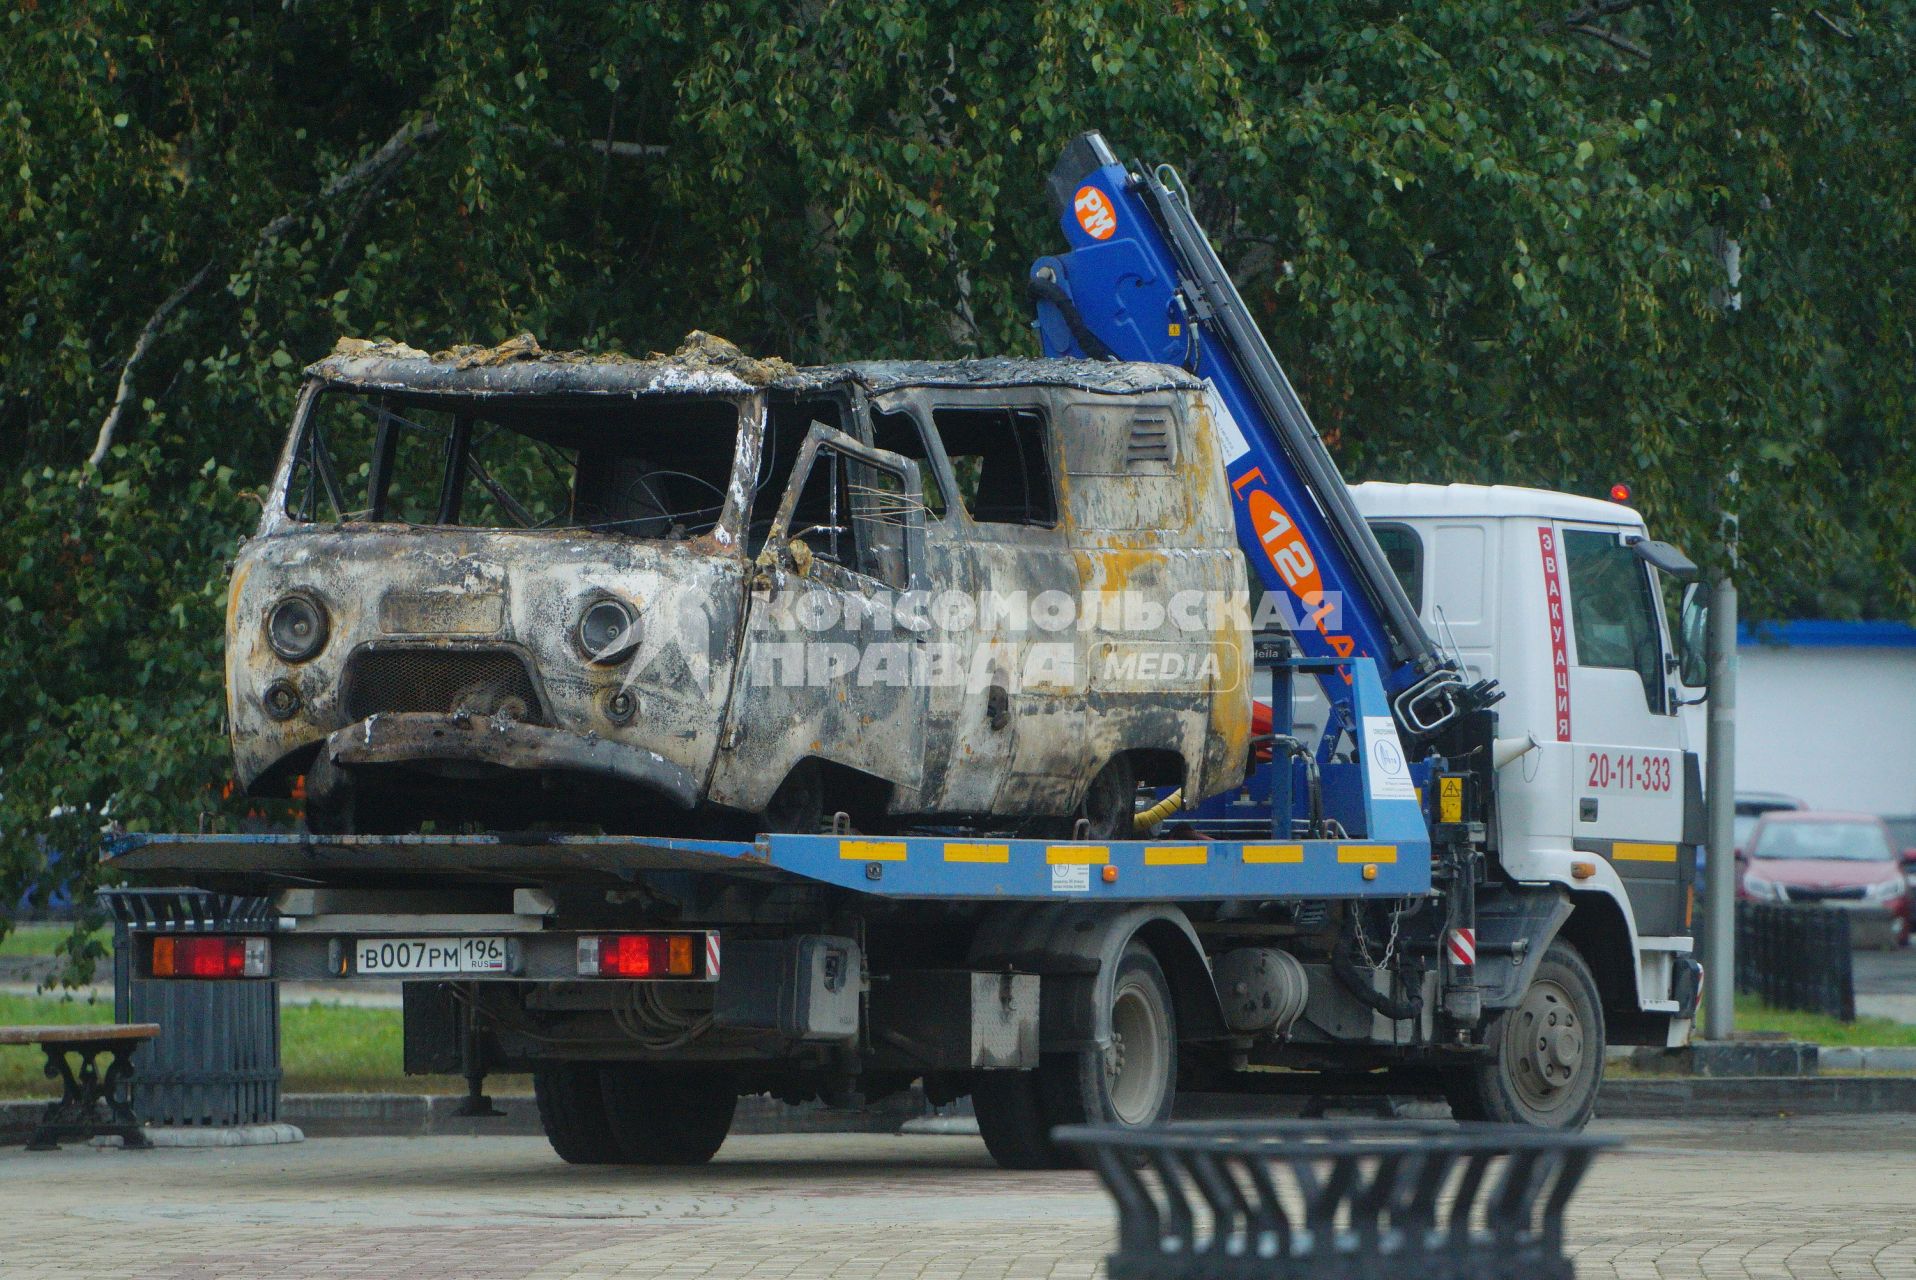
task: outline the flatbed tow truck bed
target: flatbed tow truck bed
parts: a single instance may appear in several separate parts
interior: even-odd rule
[[[405,878],[495,883],[620,882],[652,870],[709,873],[762,880],[805,881],[883,897],[940,899],[1138,901],[1300,898],[1401,898],[1430,892],[1430,845],[1420,825],[1386,822],[1378,835],[1364,839],[1058,841],[967,836],[766,835],[747,841],[541,834],[322,836],[299,834],[135,834],[119,837],[109,850],[106,866],[146,884],[177,876],[202,887],[254,891],[346,882],[369,884]]]

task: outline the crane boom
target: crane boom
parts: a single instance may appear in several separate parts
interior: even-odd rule
[[[1070,249],[1034,263],[1030,280],[1046,354],[1176,363],[1210,382],[1241,543],[1263,586],[1293,600],[1291,631],[1306,655],[1374,658],[1406,738],[1425,738],[1462,711],[1495,698],[1488,685],[1471,686],[1429,635],[1348,491],[1308,414],[1189,206],[1173,169],[1134,173],[1121,164],[1100,133],[1090,132],[1070,142],[1048,182]],[[1322,680],[1333,703],[1348,704],[1348,684],[1334,676]]]

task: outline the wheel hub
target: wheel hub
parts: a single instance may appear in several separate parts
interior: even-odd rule
[[[1568,992],[1553,982],[1539,981],[1528,992],[1511,1022],[1509,1050],[1514,1061],[1513,1084],[1526,1103],[1542,1111],[1564,1104],[1573,1094],[1571,1089],[1585,1065],[1584,1033]]]
[[[1116,992],[1112,1013],[1112,1033],[1103,1055],[1107,1089],[1117,1120],[1128,1125],[1146,1124],[1156,1117],[1168,1080],[1171,1051],[1168,1026],[1156,1002],[1137,984],[1124,984]]]

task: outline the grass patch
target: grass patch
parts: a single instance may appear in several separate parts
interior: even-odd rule
[[[1828,1046],[1916,1046],[1916,1025],[1879,1017],[1860,1017],[1848,1024],[1824,1015],[1769,1008],[1753,996],[1739,995],[1736,1000],[1734,1022],[1736,1031],[1779,1032],[1791,1039],[1812,1042]]]
[[[281,1017],[283,1092],[369,1092],[456,1093],[465,1090],[462,1079],[440,1076],[405,1076],[403,1072],[401,1014],[398,1009],[373,1009],[335,1004],[283,1005]],[[112,1000],[51,996],[0,995],[0,1024],[73,1024],[112,1021]],[[0,1098],[43,1097],[51,1094],[53,1085],[42,1076],[44,1059],[37,1049],[0,1047]],[[487,1092],[499,1094],[530,1091],[526,1076],[495,1076],[488,1078]]]
[[[72,933],[72,926],[60,923],[38,923],[18,926],[0,938],[0,957],[52,957],[60,943]],[[110,932],[102,930],[96,936],[103,946],[110,947]]]

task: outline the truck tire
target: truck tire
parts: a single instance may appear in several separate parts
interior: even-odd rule
[[[981,1136],[998,1167],[1011,1170],[1037,1170],[1070,1167],[1067,1156],[1049,1140],[1049,1124],[1044,1115],[1036,1070],[997,1070],[980,1072],[971,1094]]]
[[[698,1075],[666,1072],[638,1064],[608,1064],[601,1069],[600,1082],[604,1115],[621,1163],[639,1165],[694,1165],[709,1162],[726,1139],[735,1115],[738,1095],[731,1081],[723,1075]]]
[[[562,1062],[535,1069],[532,1078],[540,1123],[555,1152],[567,1163],[587,1165],[620,1163],[623,1155],[609,1129],[602,1099],[599,1065],[589,1062]]]
[[[1146,945],[1133,939],[1123,950],[1111,983],[1112,1042],[1108,1049],[1045,1054],[1034,1072],[982,1072],[972,1095],[982,1137],[999,1166],[1014,1169],[1063,1168],[1076,1164],[1072,1154],[1050,1142],[1050,1129],[1066,1124],[1112,1124],[1140,1128],[1170,1119],[1177,1082],[1177,1025],[1171,990],[1158,960]]]
[[[1601,1080],[1605,1045],[1605,1025],[1598,988],[1577,948],[1561,939],[1551,943],[1517,1006],[1499,1012],[1488,1028],[1485,1042],[1492,1052],[1484,1062],[1445,1073],[1445,1090],[1455,1118],[1576,1131],[1584,1127],[1593,1113]]]

